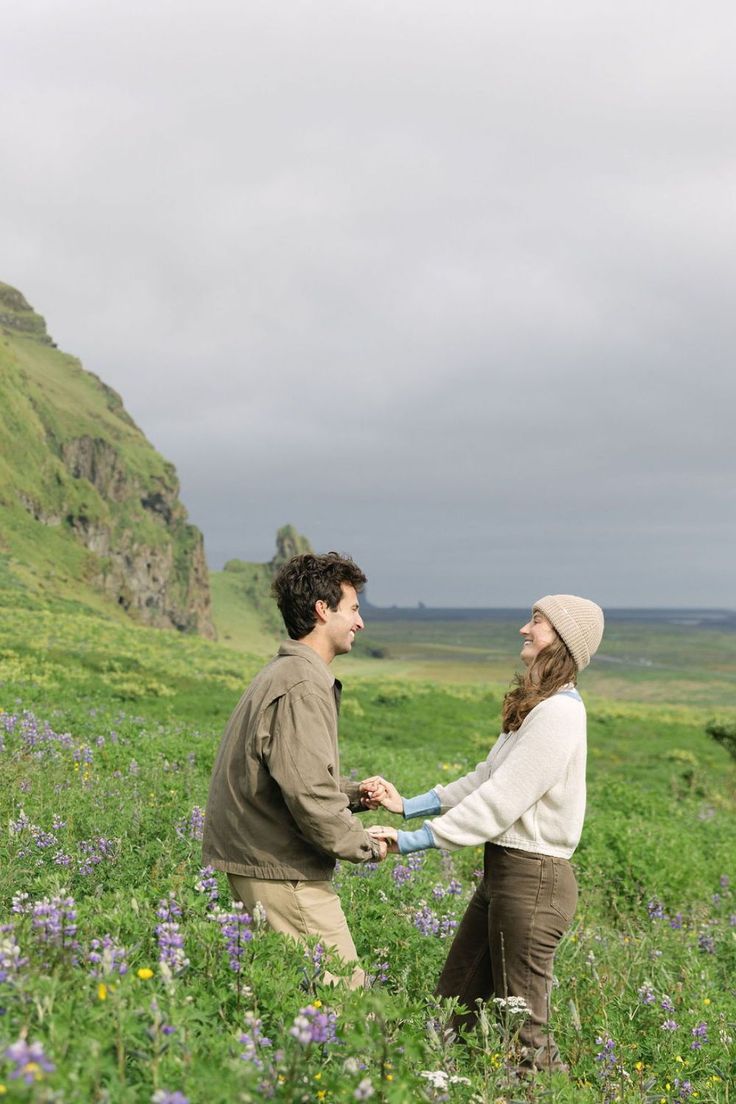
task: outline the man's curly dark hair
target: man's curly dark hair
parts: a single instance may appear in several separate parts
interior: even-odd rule
[[[358,593],[367,581],[364,573],[350,557],[341,556],[336,551],[321,555],[310,553],[300,554],[291,559],[279,570],[272,583],[272,592],[276,600],[290,638],[299,640],[308,635],[316,624],[315,603],[320,600],[324,601],[331,610],[336,610],[341,600],[343,584],[353,586]]]

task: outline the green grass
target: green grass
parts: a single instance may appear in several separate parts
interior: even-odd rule
[[[0,698],[6,729],[0,809],[0,923],[9,923],[26,964],[0,984],[0,1055],[21,1036],[40,1044],[56,1067],[28,1086],[10,1078],[13,1063],[0,1057],[0,1080],[10,1100],[148,1102],[155,1090],[181,1090],[193,1104],[263,1099],[349,1101],[368,1078],[377,1101],[438,1101],[422,1070],[468,1079],[447,1086],[451,1101],[543,1101],[590,1104],[602,1100],[679,1102],[685,1080],[702,1101],[727,1103],[733,1071],[735,930],[736,899],[720,877],[734,878],[736,766],[705,732],[711,703],[667,701],[667,678],[643,684],[631,674],[627,699],[602,695],[591,670],[583,688],[590,716],[589,818],[575,859],[582,899],[573,929],[558,953],[553,1001],[555,1033],[572,1066],[572,1076],[515,1085],[505,1068],[514,1040],[494,1021],[462,1047],[449,1045],[430,994],[448,947],[446,937],[422,935],[413,922],[419,909],[430,909],[439,925],[458,918],[472,890],[481,850],[429,855],[401,886],[393,880],[393,859],[371,874],[344,863],[337,881],[364,964],[380,981],[365,995],[325,989],[298,947],[259,929],[244,948],[244,972],[239,986],[228,965],[220,929],[201,890],[195,813],[205,805],[209,775],[220,733],[240,693],[262,660],[207,641],[104,618],[64,600],[18,606],[9,585],[1,593]],[[403,661],[343,657],[339,670],[346,684],[341,730],[343,767],[361,776],[379,768],[408,793],[457,776],[484,757],[498,730],[501,699],[511,671],[498,656],[497,679],[464,683],[432,680],[395,674]],[[11,913],[12,897],[27,892],[31,903],[58,895],[74,899],[78,948],[44,945],[28,913]],[[189,965],[169,980],[159,964],[157,909],[173,892]],[[317,1000],[336,1014],[340,1046],[300,1046],[289,1031],[299,1009]],[[126,950],[128,973],[92,977],[89,952],[105,934]],[[243,1058],[248,1013],[256,1015],[275,1046],[261,1049],[262,1070]],[[672,658],[704,665],[712,644],[693,633],[690,640],[669,637]],[[30,747],[21,734],[24,707],[59,736]],[[646,655],[668,636],[629,629],[620,645]],[[605,1079],[596,1056],[609,1036],[615,1043],[616,1064]],[[696,1051],[691,1046],[698,1024],[706,1023],[709,1041]],[[460,896],[446,893],[452,877],[463,887]],[[220,904],[228,901],[225,880],[219,877]],[[666,1017],[678,1023],[673,1033],[661,1029]],[[7,831],[24,816],[31,827]]]

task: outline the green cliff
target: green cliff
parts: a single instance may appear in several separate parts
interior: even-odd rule
[[[0,283],[0,593],[13,591],[14,601],[49,602],[64,600],[126,614],[143,623],[213,636],[208,575],[201,532],[187,520],[174,467],[157,453],[126,412],[120,396],[71,356],[57,350],[47,333],[45,323],[16,289]]]

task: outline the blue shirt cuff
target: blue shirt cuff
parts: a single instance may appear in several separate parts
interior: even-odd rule
[[[437,846],[429,824],[426,821],[422,828],[416,831],[410,832],[402,830],[398,830],[398,846],[400,854],[405,854],[416,851],[431,848],[435,848]]]
[[[441,804],[440,799],[435,790],[433,789],[427,792],[408,799],[403,799],[403,818],[407,819],[437,815],[441,810]]]

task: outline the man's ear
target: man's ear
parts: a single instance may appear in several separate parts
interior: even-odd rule
[[[318,623],[325,623],[327,619],[327,613],[329,609],[328,605],[324,600],[320,599],[315,604],[314,608]]]

